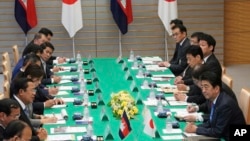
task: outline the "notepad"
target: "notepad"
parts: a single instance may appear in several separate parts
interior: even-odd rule
[[[50,132],[51,134],[66,133],[82,133],[86,132],[86,127],[78,127],[74,126],[76,127],[72,126],[74,127],[70,126],[60,126],[62,127],[50,128]]]
[[[59,92],[61,90],[73,90],[71,89],[75,86],[60,86],[59,88]]]
[[[73,82],[70,80],[62,80],[57,84],[61,84]]]
[[[176,77],[172,74],[156,74],[151,76],[157,78],[157,77],[160,78],[158,77],[163,78],[172,78]]]
[[[58,91],[58,92],[55,96],[67,95],[70,94],[66,91]]]
[[[165,135],[167,136],[162,136],[160,137],[164,140],[171,140],[169,141],[176,140],[182,140],[185,138],[181,135]]]
[[[50,108],[63,108],[68,106],[65,104],[61,104],[59,105],[55,105]]]
[[[162,130],[164,134],[171,134],[182,133],[182,130],[180,129],[173,129],[170,131],[169,131],[165,129]]]
[[[172,106],[187,106],[189,104],[187,102],[181,101],[168,101],[168,103]]]
[[[65,102],[74,102],[74,99],[76,98],[60,98]]]
[[[56,135],[48,135],[47,139],[45,140],[48,141],[74,141],[75,139],[75,135],[73,134],[58,134]]]

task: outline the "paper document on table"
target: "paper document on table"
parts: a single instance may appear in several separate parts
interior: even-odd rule
[[[196,113],[198,112],[190,113],[186,111],[182,111],[180,112],[176,112],[175,117],[181,120],[185,117],[191,115],[197,116],[201,116],[203,114],[201,113]]]
[[[176,140],[183,140],[184,139],[183,135],[165,135],[167,136],[162,136],[160,137],[164,140],[171,140],[169,141]]]
[[[168,69],[165,67],[160,67],[157,65],[147,65],[145,66],[146,70],[151,71],[162,71]]]
[[[171,108],[171,111],[174,112],[186,112],[187,111],[186,108]]]
[[[71,66],[65,66],[61,67],[63,70],[70,70],[71,68]]]
[[[157,101],[158,103],[157,99],[153,100],[152,101],[149,97],[147,100],[143,100],[144,105],[151,106],[157,106]],[[167,104],[167,102],[166,101],[162,101],[162,103],[165,107]]]
[[[157,77],[160,78],[158,77],[163,78],[174,78],[176,76],[172,74],[156,74],[151,76],[157,78]]]
[[[166,84],[157,84],[156,83],[157,87],[165,88],[169,88],[176,89],[178,87],[176,85]]]
[[[56,135],[48,135],[47,139],[45,140],[48,141],[74,141],[75,139],[75,135],[73,134],[58,134]]]
[[[55,95],[53,96],[56,96],[66,95],[70,94],[66,91],[57,91],[59,92]]]
[[[73,81],[70,80],[62,80],[57,84],[69,83]]]
[[[71,80],[73,78],[77,78],[79,76],[75,75],[64,75],[60,77],[62,78],[60,79],[65,80]]]
[[[168,101],[169,105],[174,106],[187,106],[189,104],[187,102],[181,101]]]
[[[157,77],[152,77],[150,78],[154,81],[169,81],[169,78],[165,78]]]
[[[199,135],[195,133],[191,133],[183,132],[184,137],[188,139],[186,140],[220,140],[220,139],[212,137],[205,136],[203,135]]]
[[[71,89],[75,86],[59,86],[59,91],[62,90],[73,90]]]
[[[76,98],[60,98],[65,102],[74,102],[74,99]]]
[[[45,114],[46,117],[50,117],[55,116],[57,118],[57,122],[55,123],[43,123],[46,124],[66,124],[66,122],[62,116],[61,114]]]
[[[50,108],[63,108],[68,106],[65,104],[57,104],[59,105],[54,105]]]
[[[162,130],[164,134],[171,134],[182,133],[182,130],[180,129],[173,129],[170,131],[169,131],[165,129]]]
[[[78,127],[74,126],[76,127],[72,126],[74,127],[68,126],[60,126],[62,127],[58,126],[60,127],[50,128],[50,130],[51,134],[64,133],[81,133],[86,132],[86,127]]]
[[[166,100],[169,101],[176,101],[175,97],[173,96],[169,97],[165,97]]]
[[[163,60],[158,56],[153,56],[151,57],[142,57],[142,61],[159,61],[159,62]]]

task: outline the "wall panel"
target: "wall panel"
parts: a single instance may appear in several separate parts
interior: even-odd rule
[[[118,29],[111,16],[109,0],[82,0],[83,21],[84,27],[76,34],[75,39],[76,50],[80,50],[84,57],[90,54],[94,57],[117,57],[119,52]],[[133,49],[137,55],[146,56],[158,55],[165,59],[165,49],[164,40],[165,30],[157,14],[158,0],[133,0],[133,9],[134,21],[129,26],[129,30],[127,34],[122,36],[122,50],[124,56],[128,56],[130,50]],[[215,53],[221,62],[223,62],[223,54],[224,38],[223,34],[224,30],[224,0],[178,0],[178,6],[179,18],[183,20],[188,30],[188,35],[191,35],[195,31],[202,31],[213,35],[217,41],[216,51]],[[48,27],[54,32],[54,36],[52,42],[56,48],[54,54],[68,57],[72,57],[72,41],[61,23],[61,0],[35,0],[37,9],[38,21],[38,25],[28,32],[28,41],[32,40],[34,33],[38,31],[41,27]],[[14,0],[0,0],[0,53],[8,50],[12,59],[12,53],[11,46],[17,44],[20,49],[18,50],[22,51],[25,45],[25,36],[16,22],[14,16]],[[168,44],[169,57],[172,57],[175,45],[174,40],[170,37],[167,38]]]

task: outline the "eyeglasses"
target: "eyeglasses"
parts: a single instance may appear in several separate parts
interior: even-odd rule
[[[172,36],[174,37],[180,35],[180,32],[176,32],[178,33],[173,33]]]

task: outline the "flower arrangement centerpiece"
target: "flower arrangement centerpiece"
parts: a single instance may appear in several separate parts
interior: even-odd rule
[[[121,118],[121,116],[124,110],[126,110],[127,115],[129,119],[132,118],[134,118],[135,115],[138,114],[138,109],[135,104],[135,101],[128,91],[126,91],[122,90],[117,93],[112,93],[111,95],[111,99],[109,103],[110,107],[111,106],[114,116],[118,118]]]

